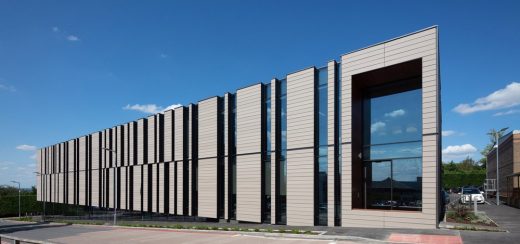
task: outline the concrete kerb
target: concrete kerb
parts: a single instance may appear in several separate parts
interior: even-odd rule
[[[99,227],[101,228],[106,227],[118,229],[127,229],[150,230],[166,231],[179,232],[192,232],[207,233],[224,234],[238,236],[245,236],[275,238],[305,239],[306,240],[325,240],[336,241],[340,240],[347,241],[354,241],[366,243],[388,243],[387,241],[383,240],[352,236],[328,235],[322,235],[325,233],[322,231],[315,231],[319,234],[303,234],[281,233],[257,232],[233,231],[211,230],[203,230],[187,228],[185,229],[165,228],[155,227],[144,227],[122,226],[100,225],[76,224],[71,224],[78,226]]]
[[[0,242],[3,243],[4,243],[4,239],[15,241],[14,243],[19,243],[21,242],[25,243],[38,244],[49,244],[53,243],[51,242],[36,240],[21,238],[8,235],[0,234]]]

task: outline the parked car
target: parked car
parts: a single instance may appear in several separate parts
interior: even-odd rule
[[[460,203],[464,204],[468,204],[474,202],[480,203],[484,203],[485,201],[485,199],[483,195],[478,189],[474,188],[462,188],[461,192],[459,194],[461,195],[460,202]]]

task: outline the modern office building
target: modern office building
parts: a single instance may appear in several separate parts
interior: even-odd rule
[[[40,149],[38,153],[38,200],[100,208],[115,208],[128,211],[188,216],[206,219],[303,226],[383,227],[388,228],[437,228],[440,211],[440,144],[441,119],[438,41],[438,30],[435,26],[342,55],[339,61],[330,61],[322,67],[309,67],[269,81],[240,88],[235,92],[207,98],[192,104],[119,125]]]
[[[520,134],[520,130],[514,130],[509,133],[499,138],[498,161],[499,170],[498,183],[499,193],[502,201],[505,201],[509,204],[520,208]],[[492,179],[496,181],[497,177],[496,167],[497,169],[497,150],[495,146],[488,154],[487,157],[486,171],[487,169],[487,179]]]

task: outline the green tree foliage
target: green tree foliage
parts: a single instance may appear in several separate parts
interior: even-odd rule
[[[10,186],[0,186],[0,217],[18,216],[18,200],[19,202],[18,188]],[[40,213],[42,208],[42,203],[36,201],[36,190],[34,187],[30,189],[22,189],[20,193],[21,202],[21,212],[23,216],[28,215]]]
[[[482,185],[486,177],[486,173],[485,169],[481,167],[480,162],[475,162],[472,158],[468,157],[458,163],[452,161],[448,163],[443,163],[442,172],[442,180],[444,188],[452,188],[466,186],[478,186]]]

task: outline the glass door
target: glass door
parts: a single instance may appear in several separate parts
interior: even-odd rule
[[[364,184],[365,182],[364,190],[365,188],[364,195],[365,196],[364,203],[366,209],[391,209],[393,205],[392,198],[392,160],[378,160],[376,161],[366,161],[364,167]]]

